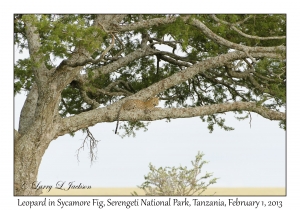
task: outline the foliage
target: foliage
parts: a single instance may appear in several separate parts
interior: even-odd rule
[[[179,196],[200,195],[206,190],[209,185],[216,183],[217,178],[213,178],[206,184],[204,180],[208,179],[212,177],[212,173],[207,173],[203,176],[200,177],[201,170],[204,164],[209,163],[206,161],[202,161],[203,153],[198,152],[195,158],[195,161],[191,161],[193,168],[188,170],[187,167],[183,167],[181,166],[177,168],[174,167],[156,168],[150,163],[149,165],[150,171],[146,177],[145,175],[145,181],[139,188],[144,190],[145,195],[160,196]],[[135,191],[131,195],[138,195]]]
[[[192,24],[192,20],[199,20],[215,34],[230,42],[251,47],[267,47],[285,45],[286,38],[272,39],[262,39],[257,37],[286,36],[286,16],[278,14],[274,15],[243,14],[231,15],[222,14],[214,16],[210,15],[180,15],[148,14],[144,15],[135,14],[124,17],[120,25],[132,24],[141,21],[150,21],[156,18],[167,18],[178,17],[175,21],[165,24],[156,24],[152,26],[125,31],[114,31],[115,42],[113,46],[99,62],[89,62],[84,65],[81,74],[88,74],[89,81],[83,84],[75,80],[64,89],[61,94],[60,113],[62,117],[77,114],[94,109],[94,105],[86,101],[87,97],[101,106],[107,106],[123,98],[134,94],[195,64],[213,57],[231,52],[231,48],[216,42]],[[259,102],[265,99],[263,105],[269,109],[278,111],[286,108],[286,64],[284,60],[263,57],[255,59],[255,63],[248,59],[237,60],[222,66],[209,69],[204,72],[198,74],[184,82],[162,91],[159,96],[165,102],[165,106],[190,107],[211,105],[238,101]],[[51,72],[62,59],[66,60],[70,58],[77,48],[84,48],[96,60],[112,43],[112,34],[108,32],[102,27],[94,26],[97,15],[71,15],[49,15],[15,15],[14,22],[14,42],[20,52],[28,49],[28,44],[24,20],[31,19],[39,34],[41,43],[40,53],[44,54],[43,61]],[[170,52],[166,55],[159,54],[141,57],[119,67],[116,71],[103,74],[99,73],[105,67],[141,48],[141,39],[145,34],[149,37],[147,43],[153,49]],[[14,71],[15,83],[14,94],[24,90],[29,91],[35,79],[32,70],[32,62],[30,58],[16,61]],[[213,131],[215,125],[227,130],[232,130],[233,128],[226,126],[224,120],[219,113],[200,118],[208,123],[208,130]],[[143,122],[125,125],[126,135],[134,135],[134,130],[147,126]],[[252,37],[251,38],[241,35],[238,30]],[[285,129],[285,122],[281,122],[281,127]],[[185,16],[190,19],[184,21]],[[96,72],[100,75],[95,78]]]
[[[126,136],[130,136],[135,137],[136,135],[134,131],[134,129],[137,130],[143,129],[145,133],[148,130],[147,125],[149,125],[149,122],[146,123],[140,122],[129,121],[127,124],[121,125],[120,125],[119,129],[124,129],[125,131],[125,133],[121,135],[122,138]]]

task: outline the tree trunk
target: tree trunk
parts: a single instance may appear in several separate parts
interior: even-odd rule
[[[14,177],[15,185],[14,183],[15,188],[14,195],[39,195],[42,193],[41,190],[37,190],[35,184],[37,180],[38,171],[41,160],[50,142],[49,139],[43,138],[39,139],[32,139],[31,134],[35,135],[39,132],[31,132],[30,135],[26,135],[19,139],[15,144],[14,167]],[[49,142],[47,143],[41,143],[43,142]]]
[[[58,126],[57,122],[59,117],[57,115],[58,104],[60,100],[60,92],[56,92],[50,88],[44,94],[41,90],[36,104],[34,116],[31,116],[31,120],[26,120],[22,121],[30,124],[23,132],[19,133],[15,130],[14,155],[14,195],[39,195],[43,192],[35,187],[36,186],[38,171],[42,158],[51,141],[55,139],[55,135],[57,131]],[[23,109],[32,104],[25,102]]]

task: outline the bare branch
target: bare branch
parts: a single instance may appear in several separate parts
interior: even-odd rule
[[[97,154],[97,147],[99,140],[96,140],[93,135],[89,130],[87,127],[86,130],[87,134],[83,142],[81,147],[77,149],[77,159],[79,163],[79,154],[80,150],[84,150],[85,145],[86,143],[89,147],[89,151],[91,164],[96,160]]]

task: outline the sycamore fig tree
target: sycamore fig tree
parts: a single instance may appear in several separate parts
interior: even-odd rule
[[[237,114],[245,113],[239,119],[246,118],[252,111],[267,119],[279,121],[280,127],[285,129],[286,79],[286,15],[137,15],[50,15],[23,15],[15,14],[14,19],[14,42],[19,52],[28,50],[30,57],[15,61],[14,72],[14,90],[16,94],[27,90],[27,97],[20,114],[19,129],[14,131],[14,169],[15,195],[37,195],[42,193],[34,187],[42,157],[51,141],[62,135],[71,134],[79,130],[85,130],[98,123],[116,121],[118,112],[125,100],[132,99],[146,100],[157,95],[165,106],[146,113],[144,110],[124,111],[119,120],[129,122],[123,129],[124,135],[132,135],[134,130],[145,126],[142,121],[153,121],[162,119],[199,117],[207,123],[211,132],[216,124],[226,130],[233,129],[224,125],[224,119],[219,116],[223,113],[233,111]]]

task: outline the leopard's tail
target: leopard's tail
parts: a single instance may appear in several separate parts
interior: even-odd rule
[[[116,135],[117,133],[119,123],[120,111],[121,113],[122,105],[121,108],[119,110],[117,117],[117,122],[115,132]]]

